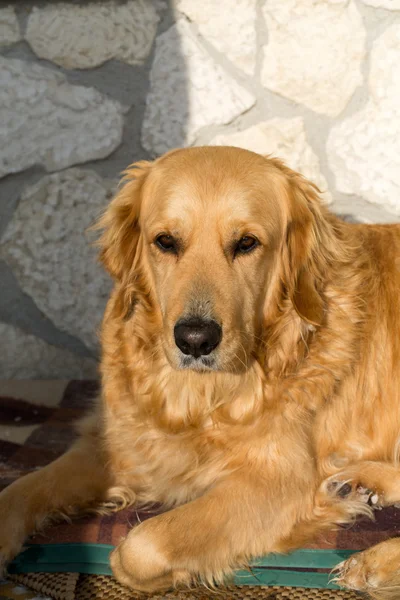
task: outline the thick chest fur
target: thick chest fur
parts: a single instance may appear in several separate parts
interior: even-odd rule
[[[271,434],[259,432],[259,424],[222,423],[214,424],[210,418],[202,424],[172,432],[155,425],[151,419],[145,420],[130,418],[125,414],[123,418],[116,416],[110,419],[106,437],[106,442],[114,473],[119,474],[116,484],[134,489],[140,502],[156,501],[169,505],[181,504],[194,499],[232,472],[238,469],[259,470],[262,478],[262,465],[266,463],[272,453],[272,460],[276,460],[277,440],[271,440]]]
[[[140,502],[156,501],[169,505],[180,504],[194,499],[233,472],[240,470],[253,473],[261,482],[264,478],[267,464],[277,466],[282,473],[293,468],[293,460],[303,467],[305,483],[312,476],[313,466],[306,453],[302,455],[297,448],[304,448],[305,427],[301,419],[302,410],[294,407],[285,415],[278,410],[266,410],[264,404],[263,387],[257,373],[253,373],[248,382],[245,377],[241,386],[237,387],[228,381],[219,390],[219,381],[208,389],[193,385],[193,381],[187,383],[181,394],[169,395],[169,402],[158,404],[153,397],[134,395],[119,402],[105,401],[106,419],[105,443],[112,469],[116,476],[115,485],[134,489]],[[225,402],[218,403],[219,394]],[[164,391],[169,387],[164,380]]]

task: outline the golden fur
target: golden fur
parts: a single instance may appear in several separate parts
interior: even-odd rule
[[[111,500],[117,506],[157,501],[173,509],[134,528],[110,556],[114,573],[123,584],[149,591],[197,581],[211,583],[222,581],[233,569],[258,555],[273,551],[284,552],[297,547],[320,532],[370,511],[356,494],[360,483],[377,493],[382,504],[400,501],[399,435],[400,431],[400,226],[355,225],[342,222],[321,205],[316,187],[278,161],[235,148],[213,147],[173,151],[152,163],[142,161],[127,170],[124,184],[101,220],[101,260],[116,282],[102,325],[102,395],[97,411],[81,425],[81,438],[67,454],[48,466],[17,481],[0,495],[2,560],[9,560],[20,548],[25,536],[50,515],[76,512],[77,507],[105,510]],[[383,571],[375,554],[371,565],[366,552],[359,556],[355,575],[354,564],[343,564],[338,576],[342,584],[372,592],[377,597],[398,597],[400,540],[392,540],[379,548]],[[182,315],[216,319],[222,326],[223,340],[207,359],[188,362],[174,343],[173,328]],[[237,241],[250,234],[260,242],[251,253],[235,255]],[[161,233],[177,239],[177,253],[162,252],[154,242]],[[337,491],[346,480],[353,486],[344,499]]]

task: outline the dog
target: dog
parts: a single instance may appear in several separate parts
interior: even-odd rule
[[[110,555],[115,578],[131,588],[151,592],[194,583],[218,584],[251,559],[270,552],[289,552],[323,532],[371,511],[358,492],[361,485],[373,492],[376,503],[384,505],[400,502],[400,225],[349,224],[337,218],[320,202],[317,187],[276,159],[232,147],[198,147],[174,150],[153,162],[134,163],[125,173],[125,181],[98,224],[101,261],[116,282],[102,323],[101,398],[92,413],[79,425],[80,437],[68,452],[53,463],[16,481],[0,494],[0,546],[3,565],[19,551],[27,535],[43,526],[46,519],[89,510],[104,511],[112,502],[116,509],[133,504],[160,503],[169,510],[135,527]],[[357,555],[339,567],[338,579],[343,586],[365,591],[377,598],[395,597],[400,584],[400,539],[394,539]]]

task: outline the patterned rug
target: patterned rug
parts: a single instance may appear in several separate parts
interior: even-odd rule
[[[139,598],[148,596],[132,592],[119,585],[109,574],[108,553],[135,524],[158,513],[155,508],[144,511],[128,509],[110,516],[94,516],[52,526],[41,534],[30,538],[28,548],[10,567],[10,578],[36,591],[60,600],[110,598]],[[0,383],[0,490],[17,478],[52,461],[66,450],[74,439],[72,424],[88,410],[98,391],[98,383],[93,381],[15,381]],[[356,594],[330,589],[316,590],[311,588],[328,586],[328,573],[333,566],[355,551],[397,535],[400,522],[400,510],[392,508],[376,512],[376,522],[362,521],[349,528],[344,528],[327,535],[316,544],[287,556],[270,555],[258,561],[251,572],[241,572],[236,575],[235,585],[213,593],[203,589],[163,594],[163,598],[176,598],[184,596],[187,600],[219,596],[279,599],[316,598],[356,598]],[[0,584],[0,598],[13,598],[13,584]]]

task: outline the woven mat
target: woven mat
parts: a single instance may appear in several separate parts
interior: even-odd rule
[[[44,596],[53,598],[55,600],[74,600],[79,578],[79,573],[56,573],[52,574],[42,573],[34,573],[30,574],[9,575],[7,579]],[[16,594],[15,588],[9,587],[7,590],[7,597],[16,595],[20,600],[28,600],[20,587]],[[4,597],[4,588],[1,595]]]
[[[50,574],[39,573],[26,575],[11,575],[12,580],[28,587],[36,592],[53,598],[57,600],[143,600],[151,598],[153,600],[237,600],[241,599],[250,600],[360,600],[360,595],[354,592],[280,587],[238,586],[210,591],[205,588],[178,591],[149,595],[133,591],[121,585],[112,577],[91,575],[61,574]]]

